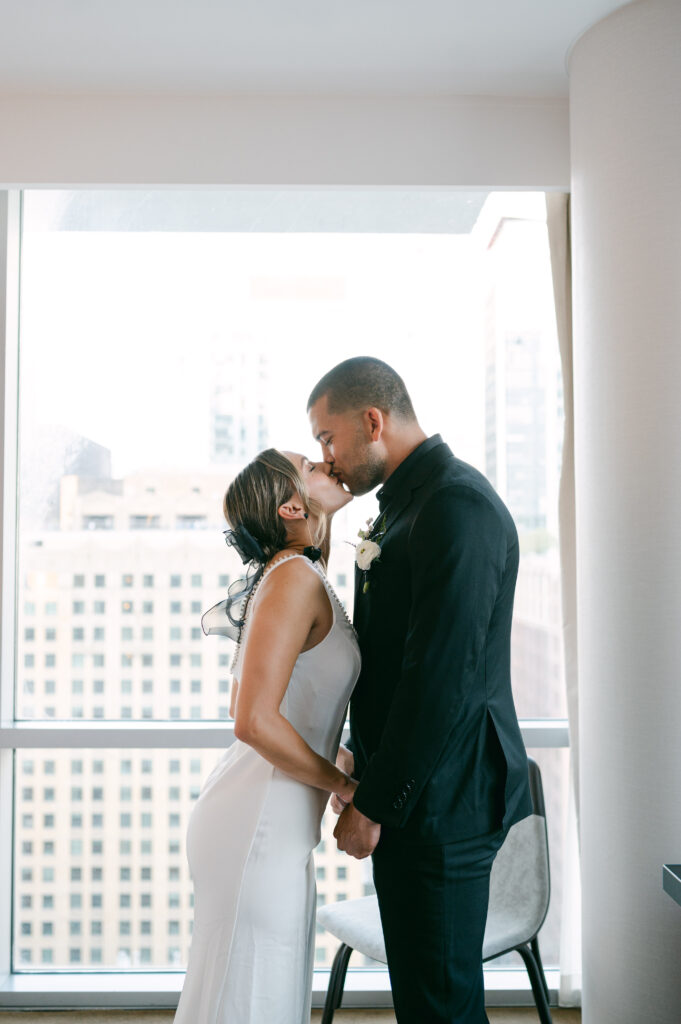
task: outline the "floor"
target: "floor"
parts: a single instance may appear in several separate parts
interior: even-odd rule
[[[0,1024],[131,1024],[171,1024],[174,1013],[167,1011],[62,1011],[58,1012],[0,1011]],[[334,1018],[334,1024],[395,1024],[395,1018],[391,1010],[338,1010]],[[490,1024],[537,1024],[538,1018],[536,1010],[523,1008],[503,1009],[488,1009]],[[579,1010],[552,1010],[554,1024],[581,1024],[581,1014]],[[312,1016],[311,1024],[317,1024],[321,1019],[321,1010],[314,1010]]]

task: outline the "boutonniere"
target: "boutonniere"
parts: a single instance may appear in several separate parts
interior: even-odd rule
[[[375,527],[372,519],[367,520],[367,526],[365,530],[359,529],[358,534],[360,540],[355,549],[355,558],[358,568],[363,572],[364,578],[362,589],[362,593],[369,591],[370,581],[368,577],[371,566],[375,560],[380,559],[381,551],[380,541],[385,533],[385,516],[382,516]]]

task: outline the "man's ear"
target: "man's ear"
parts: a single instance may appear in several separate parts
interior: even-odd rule
[[[305,511],[300,501],[295,498],[291,498],[280,506],[277,511],[279,516],[286,521],[290,521],[304,518]]]
[[[385,418],[383,412],[379,409],[375,407],[371,407],[363,412],[363,419],[364,425],[368,438],[371,442],[376,442],[380,440],[385,426]]]

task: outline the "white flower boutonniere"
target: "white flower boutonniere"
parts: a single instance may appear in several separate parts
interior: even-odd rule
[[[381,549],[379,544],[374,541],[368,540],[361,540],[356,547],[356,562],[360,570],[367,571],[375,559],[380,557]]]
[[[381,552],[380,540],[385,532],[384,520],[379,522],[376,529],[373,525],[373,520],[369,519],[367,523],[367,529],[357,531],[361,541],[355,547],[355,556],[357,567],[365,574],[362,589],[363,594],[368,591],[370,584],[368,574],[373,562],[380,558]],[[369,537],[374,532],[374,538]]]

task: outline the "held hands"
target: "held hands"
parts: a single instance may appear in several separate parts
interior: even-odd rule
[[[364,816],[352,803],[352,797],[358,784],[356,780],[349,778],[340,790],[332,795],[331,806],[335,813],[340,815],[333,834],[336,839],[339,849],[358,859],[363,859],[372,853],[379,840],[381,825]],[[351,751],[340,745],[335,765],[347,776],[351,776],[354,769],[354,758]]]
[[[350,802],[357,784],[354,779],[350,779],[351,787],[349,785],[340,792],[334,792],[331,798],[330,805],[335,814],[340,814]],[[348,748],[341,744],[339,747],[336,762],[336,767],[346,775],[351,777],[354,770],[354,756]]]
[[[349,803],[340,815],[333,833],[339,849],[358,859],[364,859],[372,853],[379,841],[381,829],[381,825],[373,821],[361,813],[353,804]]]

